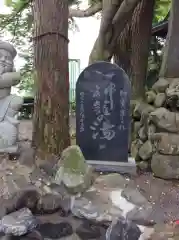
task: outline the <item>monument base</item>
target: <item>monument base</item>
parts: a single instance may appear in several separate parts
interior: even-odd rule
[[[125,174],[135,175],[137,174],[137,170],[135,160],[133,158],[129,157],[128,160],[128,162],[119,162],[103,161],[87,160],[86,162],[90,165],[95,168],[96,171],[105,172],[109,172]]]

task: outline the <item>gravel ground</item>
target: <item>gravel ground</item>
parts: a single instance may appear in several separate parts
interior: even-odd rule
[[[137,187],[144,196],[153,204],[154,208],[154,218],[160,219],[158,220],[167,222],[171,220],[175,220],[179,219],[179,181],[167,181],[160,179],[156,178],[155,179],[151,173],[147,173],[147,174],[138,175],[138,176],[132,179],[134,181],[130,181],[130,185],[134,187]],[[19,137],[20,141],[31,140],[32,130],[32,122],[30,121],[22,121],[21,120],[19,132],[20,131]],[[71,119],[71,123],[73,126],[74,129],[75,127],[75,119],[73,118]]]

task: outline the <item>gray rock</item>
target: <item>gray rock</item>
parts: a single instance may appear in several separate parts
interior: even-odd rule
[[[25,176],[16,174],[17,173],[13,172],[13,175],[8,174],[3,176],[4,177],[0,178],[0,187],[1,197],[7,199],[15,192],[21,189],[25,188],[30,185],[29,184],[26,179]]]
[[[145,228],[140,237],[139,240],[150,240],[153,238],[151,238],[154,232],[154,228],[150,227],[145,227]]]
[[[134,204],[128,202],[123,198],[121,196],[121,190],[128,185],[129,181],[119,174],[111,174],[107,175],[102,175],[98,178],[97,178],[92,187],[88,190],[80,197],[75,197],[72,203],[72,213],[76,216],[80,218],[85,218],[97,222],[109,222],[113,219],[122,215],[126,215],[126,211],[127,212],[134,208]],[[125,200],[125,205],[124,203]]]
[[[0,226],[3,232],[7,234],[11,234],[17,236],[21,236],[34,229],[37,225],[37,221],[28,208],[24,208],[3,217],[1,221],[1,226]]]
[[[106,192],[103,191],[103,190],[93,189],[88,190],[83,197],[75,197],[74,201],[72,203],[72,210],[71,210],[73,215],[79,218],[84,218],[97,222],[108,222],[112,221],[113,218],[121,216],[122,212],[122,210],[113,204],[113,203],[110,198],[110,193]]]
[[[1,206],[5,206],[3,207],[5,208],[7,213],[13,212],[14,211],[18,209],[24,208],[28,208],[33,211],[35,210],[36,206],[37,203],[40,197],[39,193],[35,187],[33,186],[29,186],[29,187],[23,190],[23,189],[16,192],[12,194],[12,196],[8,199],[2,199]]]
[[[146,171],[150,169],[150,165],[149,162],[145,161],[141,161],[137,162],[137,164],[138,168],[142,171]]]
[[[111,189],[109,190],[114,189],[120,189],[118,188],[123,189],[126,185],[127,187],[128,182],[125,177],[124,177],[121,175],[117,173],[110,173],[112,174],[101,175],[96,179],[93,185],[96,189]]]
[[[155,107],[157,107],[158,108],[163,106],[165,102],[166,98],[166,97],[165,93],[158,93],[157,95],[154,103]]]
[[[163,78],[160,78],[152,87],[152,88],[154,91],[162,93],[166,91],[165,90],[168,88],[169,84],[170,83],[166,80],[168,79]]]
[[[37,204],[36,209],[37,207],[37,212],[38,212],[42,214],[51,214],[59,210],[60,208],[61,210],[61,200],[62,200],[61,196],[57,195],[50,194],[46,194],[46,195],[40,197],[40,198]]]
[[[139,150],[139,155],[143,160],[147,160],[151,158],[153,153],[153,146],[150,140],[147,140],[141,147]]]
[[[82,240],[75,232],[73,235],[65,237],[60,238],[60,240]]]
[[[105,238],[106,228],[105,228],[99,224],[94,223],[86,220],[83,221],[83,222],[76,230],[77,235],[82,239],[86,240],[91,239],[101,239],[103,236],[103,240]]]
[[[60,202],[61,210],[63,211],[63,215],[68,215],[71,209],[72,196],[67,192],[67,190],[63,184],[60,185],[53,183],[48,186],[49,190],[49,191],[46,192],[53,194],[51,195],[57,195],[61,198]]]
[[[32,171],[32,173],[30,175],[30,179],[33,184],[34,184],[38,181],[41,180],[39,181],[43,180],[43,182],[49,182],[50,184],[52,177],[46,173],[46,172],[41,169],[37,167]]]
[[[120,218],[116,221],[114,221],[108,229],[106,233],[106,240],[127,240],[131,239],[134,240],[138,240],[141,234],[141,232],[138,226],[134,223],[130,221],[126,220],[122,218]]]
[[[35,162],[35,150],[32,148],[26,147],[25,150],[24,148],[20,154],[20,157],[18,159],[19,163],[23,165],[25,165],[29,167],[30,167],[34,166]]]
[[[167,97],[177,96],[175,97],[179,98],[179,78],[174,78],[171,82],[168,88],[166,89],[166,93]]]
[[[136,139],[136,140],[132,142],[131,147],[131,156],[135,159],[136,159],[139,153],[139,151],[140,147],[144,144],[143,143],[140,139]]]
[[[60,239],[63,237],[71,236],[73,233],[73,229],[70,223],[66,222],[62,222],[54,224],[55,223],[46,222],[48,223],[43,223],[38,226],[37,229],[45,239]]]
[[[146,226],[150,226],[155,224],[154,220],[152,218],[153,209],[151,205],[149,204],[145,204],[147,205],[144,205],[140,207],[135,207],[134,209],[127,213],[126,219],[127,219],[134,222],[139,225]]]
[[[156,131],[157,130],[155,125],[154,124],[150,124],[149,123],[147,132],[148,138],[150,141],[151,139],[155,133]]]
[[[59,164],[60,166],[55,176],[55,182],[60,185],[62,183],[66,186],[69,191],[73,193],[83,192],[85,189],[89,188],[93,181],[93,169],[87,164],[83,155],[79,147],[74,145],[73,145],[64,150],[61,157]]]
[[[165,179],[179,179],[179,156],[165,155],[158,154],[154,154],[152,158],[151,165],[152,170],[155,176],[158,177]]]
[[[136,205],[141,207],[143,205],[147,204],[148,202],[146,198],[136,189],[130,187],[126,187],[126,189],[125,187],[121,193],[121,196],[125,198],[130,202]]]
[[[152,106],[144,102],[138,102],[136,105],[134,110],[133,113],[134,118],[139,119],[139,121],[144,111],[146,112],[144,113],[149,113],[155,110],[156,109]]]
[[[135,133],[138,133],[139,129],[140,129],[141,125],[140,121],[135,121],[134,124],[134,129]]]
[[[53,176],[51,177],[55,176],[56,172],[56,165],[52,165],[51,163],[45,163],[38,166],[40,167],[38,168],[42,169],[40,170],[49,176]]]
[[[150,113],[150,119],[159,129],[164,131],[165,132],[170,132],[175,133],[179,132],[179,113],[177,113],[171,112],[164,108],[159,108],[155,110],[156,111]]]
[[[44,240],[43,236],[37,231],[35,230],[29,233],[24,236],[22,236],[21,235],[20,240]],[[19,240],[17,238],[13,240]]]
[[[157,145],[157,149],[159,153],[167,155],[179,155],[179,136],[178,134],[166,133],[161,133],[156,135],[158,136],[158,138]],[[159,136],[160,135],[160,138]]]
[[[143,126],[139,129],[138,133],[139,137],[142,141],[146,141],[147,139],[147,134],[146,130],[144,126]]]
[[[152,104],[150,103],[154,103],[156,97],[156,93],[155,92],[151,90],[151,91],[146,92],[145,96],[146,94],[146,99],[147,103]]]

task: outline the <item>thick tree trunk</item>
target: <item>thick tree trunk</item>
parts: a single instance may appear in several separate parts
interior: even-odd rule
[[[90,55],[89,58],[89,64],[93,63],[93,62],[101,60],[106,61],[110,61],[114,53],[117,42],[118,36],[122,33],[134,10],[137,4],[143,0],[112,0],[114,1],[108,0],[103,0],[102,12],[102,16],[99,34],[96,40]]]
[[[37,92],[35,102],[35,108],[33,126],[33,146],[35,146],[40,157],[46,160],[50,154],[59,155],[63,149],[70,145],[69,130],[69,102],[68,98],[69,90],[68,67],[68,0],[52,0],[48,1],[40,0],[34,0],[34,22],[35,26],[34,41],[34,46],[35,66],[37,82]]]
[[[126,26],[119,38],[115,53],[115,61],[119,66],[123,68],[130,77],[132,84],[132,92],[133,98],[141,98],[144,96],[145,84],[147,69],[149,51],[150,37],[151,36],[152,20],[154,4],[155,0],[146,1],[148,0],[142,0],[136,7],[133,14],[132,19]]]
[[[120,35],[118,39],[116,47],[114,53],[114,60],[117,65],[124,69],[127,74],[130,75],[131,65],[130,66],[131,52],[131,27],[130,20],[129,22],[126,26],[122,33]]]
[[[170,14],[168,32],[166,42],[164,50],[163,59],[161,68],[160,73],[160,77],[173,78],[179,78],[179,25],[179,0],[172,0],[172,5]]]
[[[132,98],[135,99],[143,98],[145,90],[146,77],[148,62],[149,50],[151,35],[153,12],[155,1],[156,0],[142,0],[137,6],[134,12],[131,23],[131,52],[132,50],[131,57],[131,76],[130,76],[132,83]]]

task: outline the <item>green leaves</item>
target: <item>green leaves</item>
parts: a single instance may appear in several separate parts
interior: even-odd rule
[[[164,20],[164,19],[168,13],[170,9],[171,4],[171,0],[156,0],[155,8],[154,12],[154,16],[153,23],[157,23],[163,20]]]
[[[5,0],[5,4],[7,7],[11,7],[12,3],[12,0]]]

